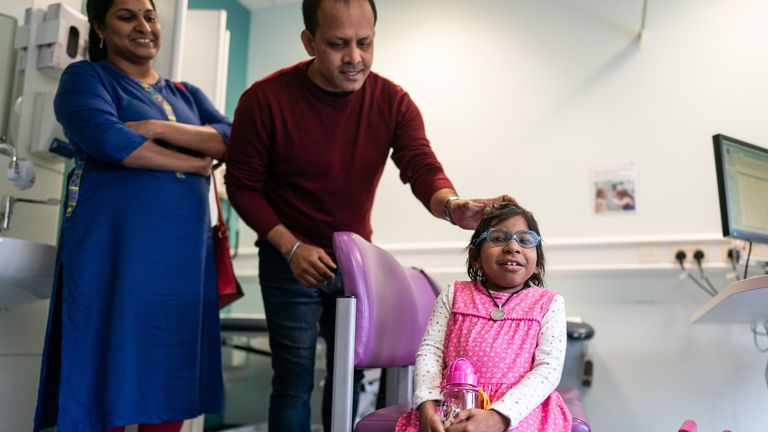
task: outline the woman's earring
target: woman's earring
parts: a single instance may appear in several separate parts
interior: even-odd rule
[[[99,34],[100,41],[99,45],[99,49],[103,49],[104,40],[103,35]]]

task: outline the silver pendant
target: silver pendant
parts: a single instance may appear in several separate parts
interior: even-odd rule
[[[504,318],[506,314],[505,311],[500,308],[498,308],[493,310],[490,314],[491,320],[492,318],[495,322]]]

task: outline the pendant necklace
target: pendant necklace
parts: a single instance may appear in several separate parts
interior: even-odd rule
[[[508,298],[500,306],[494,298],[491,292],[488,288],[484,286],[485,289],[492,301],[496,307],[490,314],[490,318],[495,321],[498,321],[502,319],[506,316],[506,312],[502,309],[511,299],[516,293],[520,292],[523,288],[517,290],[509,294]]]

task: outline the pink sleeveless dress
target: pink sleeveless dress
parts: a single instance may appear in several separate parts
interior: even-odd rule
[[[480,283],[468,281],[455,283],[453,306],[444,343],[445,351],[443,370],[456,359],[463,357],[469,360],[478,376],[479,385],[489,397],[491,403],[500,399],[524,377],[531,369],[541,322],[556,293],[546,288],[530,287],[516,294],[504,308],[507,316],[496,322],[488,316],[495,307]],[[517,432],[570,432],[572,419],[559,393],[553,392],[515,427],[507,430]],[[419,432],[419,416],[416,410],[412,409],[399,419],[395,431],[400,432]],[[506,295],[501,294],[495,298],[500,305],[506,299]]]

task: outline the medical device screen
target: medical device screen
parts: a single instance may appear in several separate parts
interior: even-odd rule
[[[768,149],[749,144],[723,135],[715,135],[713,139],[714,145],[722,224],[724,236],[744,239],[768,244]]]

